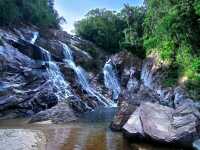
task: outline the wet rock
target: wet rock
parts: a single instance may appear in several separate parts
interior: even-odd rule
[[[161,100],[159,100],[161,105],[168,106],[172,108],[174,108],[174,92],[173,88],[161,88],[156,90],[155,89],[155,93],[159,96],[157,97]]]
[[[126,87],[127,84],[129,79],[132,72],[132,68],[134,68],[134,70],[135,74],[134,72],[136,78],[139,79],[140,74],[142,66],[142,60],[134,56],[130,53],[126,51],[122,51],[122,52],[116,54],[112,56],[111,57],[112,63],[116,65],[116,69],[118,73],[118,75],[120,79],[121,83],[123,87]]]
[[[58,103],[58,104],[50,109],[48,109],[44,111],[42,111],[36,114],[31,118],[30,123],[39,122],[50,120],[54,123],[64,123],[71,122],[77,120],[77,119],[73,111],[69,106],[68,104],[64,103]]]
[[[187,105],[187,107],[183,107],[183,106],[176,109],[172,109],[172,108],[160,105],[147,102],[148,103],[143,103],[138,107],[137,111],[132,114],[130,118],[124,126],[123,128],[125,134],[132,137],[133,138],[137,138],[139,134],[139,136],[146,140],[150,140],[161,143],[168,144],[174,144],[180,146],[192,147],[192,142],[197,139],[198,139],[199,135],[199,117],[197,117],[196,113],[196,109]]]
[[[158,96],[161,104],[173,107],[174,93],[174,92],[173,88],[167,88],[163,86],[162,81],[165,80],[167,70],[168,70],[169,65],[165,62],[161,60],[158,54],[150,54],[144,61],[142,67],[141,76],[141,80],[145,87],[146,87],[154,91]]]
[[[39,35],[38,28],[35,26],[23,26],[25,27],[16,28],[18,29],[14,28],[13,30],[16,35],[18,35],[18,37],[24,40],[33,44],[36,42],[37,38]]]
[[[138,107],[135,111],[130,117],[124,125],[123,128],[126,136],[129,136],[134,135],[134,138],[139,139],[143,139],[145,135],[143,134],[145,134],[143,129],[141,120],[140,119],[140,108]]]
[[[134,77],[132,78],[130,78],[127,84],[127,92],[131,93],[134,94],[132,93],[137,93],[137,92],[140,88],[140,84],[138,80]]]
[[[136,106],[129,104],[127,103],[129,102],[123,101],[120,105],[119,109],[116,114],[112,122],[111,123],[110,127],[111,129],[116,131],[120,131],[129,118],[132,113],[133,113],[136,108]]]
[[[46,139],[43,133],[39,131],[34,130],[22,129],[1,129],[0,132],[0,150],[12,149],[13,150],[44,150],[45,148]]]
[[[65,48],[65,45],[69,44],[67,45],[72,49],[73,55],[75,59],[75,62],[79,64],[83,63],[87,63],[89,60],[91,64],[92,58],[86,51],[85,51],[73,45],[71,44],[73,43],[67,43],[67,44],[62,42],[58,40],[50,40],[42,38],[39,38],[39,39],[37,44],[43,47],[48,50],[51,54],[53,54],[54,57],[57,57],[57,60],[63,61],[61,60],[64,59],[63,48]]]
[[[35,60],[43,61],[48,59],[46,58],[45,57],[47,52],[42,49],[42,48],[32,44],[24,40],[20,39],[16,40],[18,41],[10,40],[8,41],[10,45],[11,44],[14,47],[18,49],[20,52],[29,57]]]
[[[150,89],[149,89],[144,86],[143,85],[139,86],[140,85],[138,80],[136,80],[137,84],[136,89],[133,85],[129,85],[130,87],[122,93],[122,97],[119,98],[119,103],[120,103],[118,112],[116,114],[111,124],[111,128],[114,130],[121,130],[123,126],[130,117],[131,115],[141,103],[148,102],[159,103],[159,99],[157,95]],[[129,82],[132,82],[132,79],[130,79],[131,81]]]
[[[191,102],[193,102],[189,100],[186,92],[183,88],[179,87],[178,87],[174,89],[174,106],[177,107],[181,105],[190,101]]]
[[[167,66],[166,66],[159,60],[159,56],[155,54],[152,54],[150,55],[144,60],[142,68],[141,76],[141,80],[142,80],[144,85],[149,88],[153,90],[159,89],[161,85],[161,80],[163,76],[163,73]]]
[[[43,47],[53,54],[55,56],[60,57],[58,58],[63,58],[63,54],[62,53],[63,47],[62,43],[63,43],[69,46],[73,53],[75,63],[78,64],[91,71],[91,69],[95,71],[102,69],[103,61],[106,54],[103,53],[105,52],[92,43],[75,36],[73,36],[64,31],[54,30],[48,30],[50,31],[46,32],[44,36],[39,38],[37,44]],[[48,34],[48,35],[46,34],[47,32]]]
[[[1,71],[0,78],[0,109],[1,113],[6,115],[9,113],[13,114],[14,113],[13,117],[20,116],[27,116],[31,115],[40,111],[51,107],[57,104],[58,99],[55,92],[54,88],[48,80],[48,74],[46,69],[39,68],[36,62],[32,59],[22,53],[15,48],[8,44],[9,43],[4,42],[4,46],[0,46],[0,61]],[[31,46],[33,49],[32,45]]]
[[[17,98],[15,96],[11,96],[7,97],[8,96],[4,96],[0,97],[0,111],[4,110],[10,107],[11,106],[13,106],[17,104],[18,102]]]
[[[138,106],[143,102],[148,102],[159,103],[160,100],[159,99],[158,95],[152,90],[148,88],[143,85],[141,85],[139,91],[137,93],[133,94],[134,93],[129,93],[128,92],[127,97],[126,99],[128,100],[130,104]]]

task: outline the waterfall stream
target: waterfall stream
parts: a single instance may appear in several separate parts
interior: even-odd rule
[[[31,40],[30,41],[31,44],[34,44],[36,41],[38,37],[39,33],[40,32],[33,32],[33,36]]]
[[[112,98],[113,100],[117,100],[121,91],[120,85],[114,69],[112,63],[111,65],[111,60],[109,59],[104,66],[103,70],[104,76],[104,83],[107,88],[111,90],[113,94],[112,93]]]
[[[56,63],[52,61],[50,53],[46,50],[41,48],[42,52],[41,54],[44,56],[42,56],[43,60],[42,65],[46,65],[48,67],[46,67],[48,74],[49,81],[52,82],[53,86],[54,88],[55,86],[56,93],[60,101],[65,100],[69,97],[74,96],[70,89],[70,87],[68,83],[64,80],[62,73],[61,73],[59,68]]]
[[[63,51],[64,55],[65,60],[64,58],[64,60],[67,65],[74,70],[75,73],[77,77],[78,81],[78,82],[85,91],[92,96],[96,97],[99,102],[105,106],[114,107],[117,105],[111,100],[104,97],[103,95],[96,91],[94,87],[90,84],[88,75],[86,71],[80,66],[77,66],[74,61],[71,49],[64,43],[60,42],[62,44],[64,52]]]

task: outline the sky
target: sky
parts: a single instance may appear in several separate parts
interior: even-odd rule
[[[129,4],[132,6],[138,6],[143,4],[143,0],[55,0],[55,8],[58,12],[60,16],[62,16],[66,19],[66,23],[62,25],[63,29],[68,32],[71,33],[73,33],[75,20],[76,21],[77,21],[83,18],[84,16],[89,10],[97,8],[106,8],[106,9],[118,11],[122,9],[123,8],[123,4]]]

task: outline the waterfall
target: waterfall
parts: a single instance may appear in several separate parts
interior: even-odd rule
[[[34,44],[37,39],[37,38],[39,34],[38,32],[33,32],[33,36],[31,40],[30,41],[31,44]]]
[[[55,87],[56,93],[60,101],[65,100],[69,97],[74,96],[71,91],[70,88],[69,84],[65,81],[59,68],[56,63],[52,61],[50,53],[46,50],[42,48],[41,47],[42,53],[41,51],[43,62],[42,60],[42,65],[46,65],[48,67],[46,67],[48,74],[49,81],[53,84],[53,87]]]
[[[77,77],[78,81],[78,82],[85,91],[89,94],[97,98],[98,101],[105,106],[109,106],[114,107],[115,105],[115,103],[111,100],[106,98],[101,94],[95,90],[95,89],[89,82],[89,78],[87,73],[81,66],[77,66],[74,61],[71,49],[64,43],[60,42],[61,43],[63,47],[64,61],[69,67],[73,69]]]
[[[117,78],[115,71],[112,64],[111,65],[111,60],[109,59],[104,66],[103,70],[104,76],[104,83],[106,87],[112,91],[112,99],[114,100],[118,99],[119,95],[121,91],[120,85]]]

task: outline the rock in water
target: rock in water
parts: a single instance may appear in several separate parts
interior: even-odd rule
[[[111,123],[110,128],[115,131],[120,131],[125,123],[126,123],[130,116],[133,112],[135,109],[135,105],[132,105],[125,101],[123,101],[120,106],[118,111],[115,116],[112,122]]]
[[[0,132],[0,150],[6,150],[10,149],[15,150],[44,150],[45,148],[46,139],[43,133],[39,131],[34,130],[22,129],[1,129]]]
[[[147,102],[146,103],[142,103],[132,115],[125,125],[123,127],[125,134],[133,138],[138,138],[138,136],[143,138],[144,139],[149,140],[149,139],[156,142],[168,144],[174,144],[179,146],[192,147],[192,144],[194,140],[198,139],[199,135],[198,129],[199,127],[199,114],[196,114],[196,112],[195,108],[190,106],[190,105],[178,107],[177,109],[172,109],[172,108],[153,103]]]
[[[140,114],[140,110],[139,106],[133,114],[132,114],[127,122],[123,127],[125,130],[131,131],[131,134],[133,134],[139,138],[144,138],[144,133],[140,119],[139,112]],[[135,125],[134,126],[132,125],[133,121]]]

